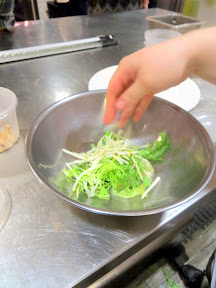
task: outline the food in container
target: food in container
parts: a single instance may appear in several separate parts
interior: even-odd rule
[[[18,141],[19,135],[19,129],[16,112],[17,102],[18,104],[17,98],[13,91],[3,87],[0,87],[0,152],[2,152],[10,148]]]

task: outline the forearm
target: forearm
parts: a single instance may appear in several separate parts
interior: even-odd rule
[[[184,35],[183,37],[186,43],[189,62],[190,71],[191,73],[208,81],[216,84],[216,27],[213,27],[194,31]]]

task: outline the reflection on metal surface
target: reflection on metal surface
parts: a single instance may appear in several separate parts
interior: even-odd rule
[[[216,143],[216,115],[214,114],[208,113],[204,111],[200,110],[202,111],[199,111],[193,112],[193,116],[203,125],[208,132],[213,142]]]

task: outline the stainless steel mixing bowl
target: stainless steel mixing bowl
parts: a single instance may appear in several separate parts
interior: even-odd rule
[[[65,167],[65,162],[68,161],[67,155],[61,153],[63,148],[79,152],[87,150],[91,143],[96,143],[107,129],[112,129],[112,127],[106,127],[103,123],[102,118],[105,106],[105,91],[93,91],[69,97],[62,100],[53,105],[40,114],[33,124],[28,134],[26,144],[26,150],[27,158],[31,168],[37,177],[54,192],[63,199],[75,206],[92,212],[113,215],[118,215],[135,216],[159,213],[184,203],[188,201],[200,192],[208,182],[213,173],[215,160],[213,144],[208,134],[199,122],[188,113],[174,105],[168,102],[158,98],[154,98],[152,103],[140,122],[136,124],[130,122],[124,130],[125,135],[137,144],[142,144],[152,141],[157,138],[159,132],[167,131],[167,133],[171,138],[172,143],[171,148],[166,154],[164,162],[155,165],[156,174],[161,177],[161,181],[150,193],[147,199],[141,200],[138,196],[131,199],[122,199],[117,197],[113,197],[109,200],[103,200],[96,198],[88,198],[82,194],[77,200],[75,194],[72,200],[61,193],[53,183],[52,179],[56,177],[60,170]]]

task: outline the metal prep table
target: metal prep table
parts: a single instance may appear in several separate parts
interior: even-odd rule
[[[145,20],[146,15],[159,15],[168,11],[158,9],[151,9],[147,11],[137,11],[92,17],[73,17],[31,22],[27,22],[15,28],[12,34],[3,35],[0,40],[0,50],[12,49],[97,36],[103,34],[114,34],[119,41],[121,45],[53,56],[0,65],[0,86],[7,87],[15,92],[19,101],[17,110],[21,136],[19,142],[10,150],[0,154],[0,182],[10,193],[12,200],[12,209],[10,217],[6,225],[0,234],[0,288],[37,287],[86,287],[92,283],[92,287],[100,287],[107,283],[118,274],[128,269],[137,261],[161,245],[174,235],[183,226],[188,216],[210,197],[210,192],[216,188],[216,172],[207,188],[196,197],[186,204],[162,214],[140,217],[112,217],[94,214],[74,208],[59,198],[37,180],[30,170],[25,159],[24,143],[26,134],[34,118],[44,109],[51,104],[72,94],[86,91],[88,82],[92,75],[97,71],[108,66],[118,64],[121,58],[143,47],[144,30],[148,29],[148,24]],[[216,87],[199,79],[195,79],[201,90],[202,99],[195,109],[216,109],[216,97],[213,103],[211,98],[216,91]]]

